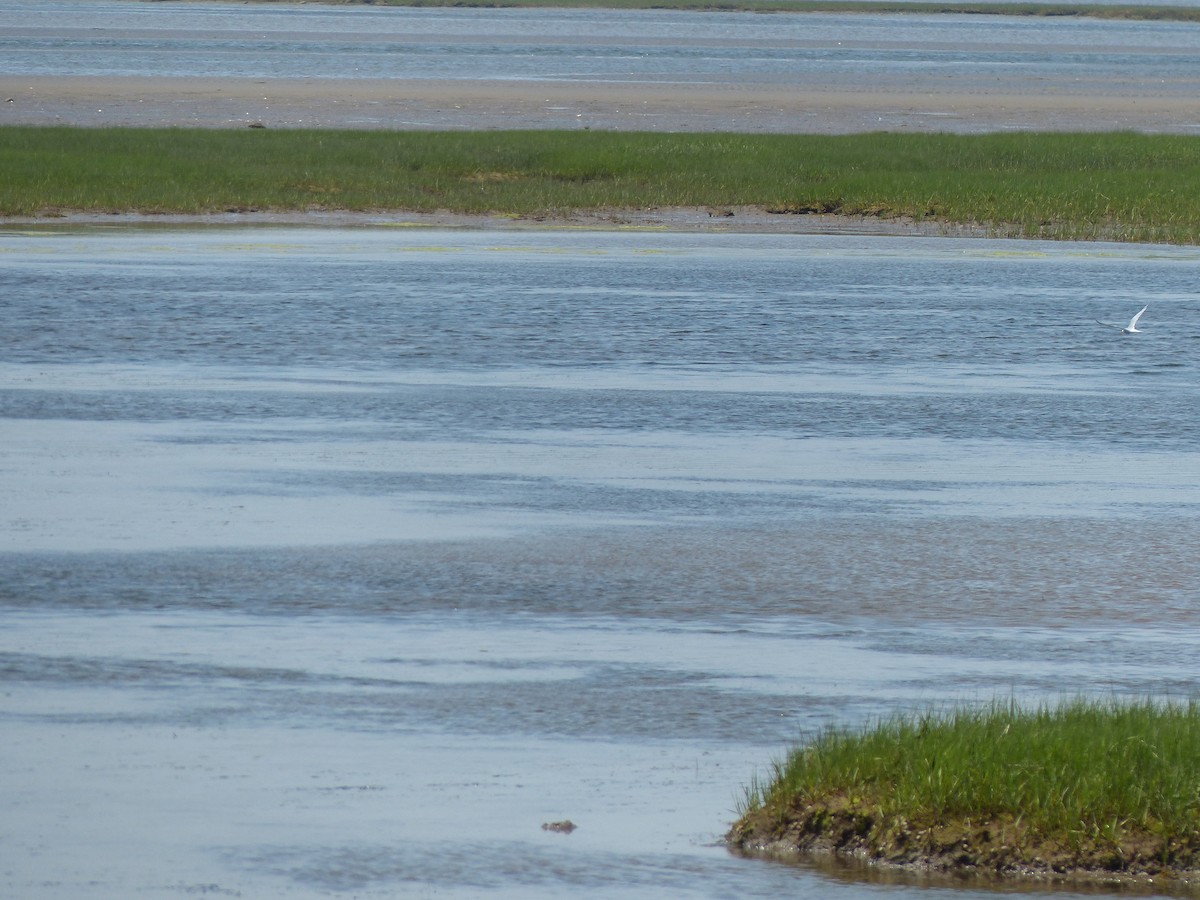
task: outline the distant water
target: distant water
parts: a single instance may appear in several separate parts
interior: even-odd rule
[[[853,724],[901,710],[1011,696],[1030,701],[1067,694],[1195,696],[1200,612],[1199,251],[1194,248],[855,237],[362,229],[68,229],[0,234],[0,765],[0,894],[17,897],[344,896],[869,897],[881,888],[729,856],[719,842],[743,786],[789,743],[831,722]],[[1095,320],[1122,322],[1147,303],[1144,334],[1127,337]],[[943,896],[946,889],[899,884],[896,897]],[[567,817],[580,827],[568,837],[539,827]],[[961,884],[952,897],[986,896]]]
[[[864,83],[933,91],[991,91],[1002,80],[1013,94],[1096,88],[1141,96],[1193,98],[1196,94],[1200,25],[1190,23],[1110,21],[1083,18],[926,15],[693,13],[674,11],[332,7],[315,4],[134,3],[117,0],[0,0],[0,75],[286,78],[547,80],[563,82],[784,86],[861,91]]]

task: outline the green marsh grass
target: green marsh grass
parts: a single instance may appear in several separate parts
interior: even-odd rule
[[[439,6],[505,8],[510,7],[645,9],[673,9],[699,11],[738,11],[768,13],[811,13],[815,12],[893,14],[980,14],[1022,16],[1073,16],[1151,20],[1200,21],[1200,9],[1171,5],[1038,3],[1034,2],[978,2],[915,0],[892,2],[888,0],[321,0],[327,5],[360,5],[365,4],[420,7]]]
[[[836,818],[853,822],[871,853],[906,862],[951,846],[973,864],[1027,865],[1036,859],[1065,868],[1165,870],[1195,869],[1200,863],[1200,707],[1197,703],[1115,702],[1077,700],[1059,707],[1028,710],[1009,704],[889,719],[863,731],[828,730],[778,764],[769,783],[753,785],[731,838],[812,833]]]
[[[757,207],[782,214],[827,213],[984,225],[1000,235],[1200,243],[1200,137],[1126,133],[1029,133],[974,135],[870,133],[844,136],[563,131],[430,132],[240,129],[101,129],[9,126],[0,129],[0,214],[11,216],[71,211],[205,213],[233,210],[320,210],[490,213],[520,216],[553,216],[585,211],[681,207]]]

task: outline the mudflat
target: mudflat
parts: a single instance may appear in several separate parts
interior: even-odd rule
[[[1200,132],[1200,96],[1181,96],[1177,91],[1138,94],[1094,84],[1048,86],[1040,92],[1020,91],[1000,79],[988,90],[931,90],[917,81],[886,85],[865,74],[858,89],[689,83],[292,78],[0,76],[0,124],[101,126],[298,127],[370,129],[505,129],[546,128],[665,131],[723,131],[838,134],[882,130],[942,131],[968,133],[1013,129],[1071,131],[1132,130],[1167,133]]]

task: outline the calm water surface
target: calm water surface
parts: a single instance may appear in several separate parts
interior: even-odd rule
[[[1002,81],[1015,94],[1102,89],[1112,95],[1194,98],[1200,88],[1195,62],[1200,50],[1200,26],[1193,23],[949,15],[768,15],[664,11],[374,8],[276,4],[138,3],[104,0],[0,0],[0,75],[384,79],[466,79],[743,86],[756,84],[855,91],[920,86],[929,91],[988,91]]]
[[[945,886],[877,885],[730,857],[719,843],[745,783],[794,741],[831,722],[853,724],[900,710],[1005,697],[1195,695],[1200,611],[1199,250],[1158,247],[859,237],[329,229],[92,229],[0,234],[0,716],[5,734],[0,781],[0,894],[23,897],[356,896],[868,897],[945,895]],[[1122,322],[1147,303],[1144,334],[1127,337],[1095,320]],[[567,817],[580,827],[567,837],[539,827]],[[957,886],[953,896],[986,897],[984,887]]]

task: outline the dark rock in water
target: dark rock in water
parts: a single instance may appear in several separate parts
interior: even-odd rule
[[[544,830],[567,834],[573,832],[577,827],[574,823],[569,820],[562,820],[562,821],[543,823],[541,827]]]

